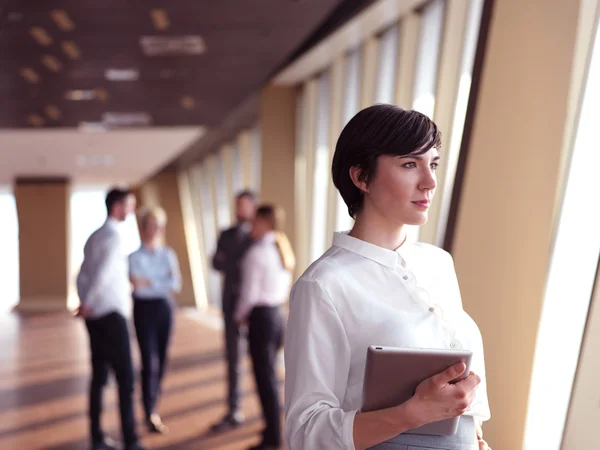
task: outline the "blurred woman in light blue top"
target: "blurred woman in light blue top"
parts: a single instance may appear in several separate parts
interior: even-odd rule
[[[148,428],[151,432],[164,433],[169,432],[156,411],[156,405],[160,391],[160,386],[164,373],[168,346],[173,319],[174,294],[181,290],[181,276],[177,257],[174,251],[163,244],[166,215],[160,207],[142,211],[139,218],[142,245],[139,250],[130,255],[129,260],[130,279],[134,287],[133,295],[134,303],[134,322],[141,355],[142,367],[141,371],[143,404]]]

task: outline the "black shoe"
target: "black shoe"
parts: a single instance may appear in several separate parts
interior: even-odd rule
[[[107,437],[106,437],[101,441],[93,442],[92,445],[92,450],[119,450],[122,448],[121,447],[118,443],[111,439]]]
[[[163,434],[165,435],[169,433],[169,429],[162,421],[161,417],[155,413],[150,416],[147,420],[147,426],[149,431],[153,433]]]
[[[226,416],[219,422],[211,426],[211,432],[219,432],[227,430],[236,428],[242,425],[244,421],[244,417],[241,412],[237,411],[238,412],[231,413]]]
[[[125,446],[125,450],[146,450],[144,446],[143,448],[139,443],[134,443],[136,444],[132,444],[126,447]]]

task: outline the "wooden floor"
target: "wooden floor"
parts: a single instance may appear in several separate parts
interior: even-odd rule
[[[0,316],[0,450],[79,450],[89,448],[87,408],[87,394],[90,370],[88,359],[88,337],[83,323],[66,314],[26,317],[11,315]],[[177,317],[170,355],[170,363],[164,384],[159,410],[171,433],[167,436],[147,434],[143,426],[138,426],[142,444],[150,449],[190,449],[245,449],[259,441],[262,420],[248,361],[244,361],[243,398],[243,410],[247,418],[246,424],[235,431],[216,435],[208,433],[208,427],[225,413],[225,366],[222,355],[221,333],[209,323],[218,323],[180,312]],[[103,427],[110,436],[120,440],[119,419],[116,388],[113,381],[106,390],[104,398]],[[138,380],[135,393],[136,417],[139,424],[142,414]],[[132,342],[135,366],[139,368],[137,343]]]

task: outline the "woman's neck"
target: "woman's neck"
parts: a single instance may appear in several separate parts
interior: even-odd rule
[[[351,236],[389,250],[395,250],[404,244],[406,237],[406,226],[402,224],[394,223],[380,215],[362,211],[357,214],[357,216],[353,227],[349,234]]]
[[[146,248],[152,251],[156,250],[159,246],[158,242],[154,240],[149,240],[147,241],[142,241],[142,245]]]

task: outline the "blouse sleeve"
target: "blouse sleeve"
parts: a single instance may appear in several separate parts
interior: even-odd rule
[[[341,406],[345,395],[351,359],[351,351],[343,324],[331,300],[316,280],[300,279],[292,290],[289,316],[285,340],[285,361],[286,369],[285,392],[285,439],[290,450],[312,450],[316,449],[341,450],[354,450],[353,435],[353,423],[357,411],[344,411]]]

